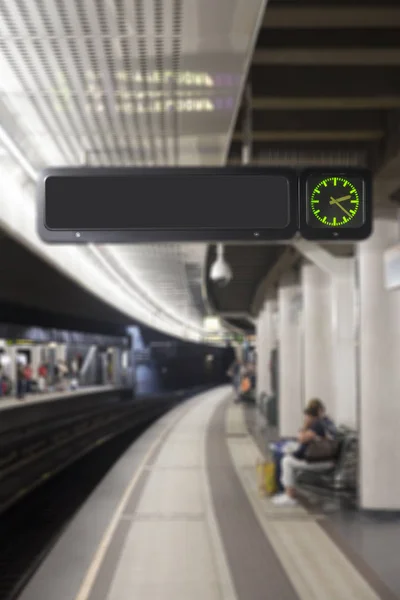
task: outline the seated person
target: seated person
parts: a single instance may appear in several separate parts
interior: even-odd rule
[[[281,481],[281,463],[283,458],[287,453],[285,448],[286,442],[290,442],[295,441],[295,438],[285,438],[279,441],[281,443],[276,444],[272,452],[275,465],[275,469],[276,485],[279,492],[283,492],[284,490]],[[325,428],[327,434],[334,439],[337,434],[336,428],[332,420],[326,416],[324,404],[318,399],[313,399],[308,402],[307,409],[317,410],[320,418]],[[301,434],[304,430],[304,426],[300,432]]]
[[[283,493],[273,498],[274,504],[285,506],[297,505],[294,486],[295,480],[295,469],[306,464],[305,454],[308,444],[312,441],[319,438],[325,438],[328,434],[325,428],[324,422],[320,415],[321,415],[320,409],[315,405],[306,407],[304,425],[298,436],[298,440],[300,444],[299,448],[292,454],[286,455],[281,459],[281,473],[280,482],[284,490]]]
[[[333,439],[335,439],[337,435],[337,430],[335,425],[333,421],[326,414],[326,410],[324,404],[318,399],[313,399],[309,401],[307,408],[315,408],[319,411],[319,416],[323,424],[328,435]]]

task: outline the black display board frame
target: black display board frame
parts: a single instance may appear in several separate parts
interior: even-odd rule
[[[324,241],[355,241],[367,238],[372,230],[372,191],[371,174],[368,170],[343,167],[312,168],[300,171],[288,168],[273,168],[252,166],[234,167],[186,167],[172,168],[84,167],[55,167],[44,170],[39,177],[37,189],[37,228],[39,236],[47,243],[65,244],[110,243],[114,244],[206,242],[259,243],[289,241],[299,232],[305,239]],[[69,227],[49,227],[46,220],[46,208],[51,200],[45,195],[50,186],[46,182],[56,179],[61,183],[68,178],[82,178],[85,182],[86,190],[90,189],[95,198],[101,191],[101,181],[113,178],[120,186],[120,180],[128,181],[134,190],[136,178],[145,176],[149,179],[150,174],[154,191],[154,182],[159,181],[160,195],[164,203],[175,194],[183,193],[179,186],[185,175],[187,179],[192,178],[194,183],[202,177],[210,194],[206,210],[210,213],[210,226],[201,228],[192,224],[191,228],[180,227],[177,219],[178,227],[114,228],[95,228],[75,226],[79,221],[68,217]],[[364,184],[365,220],[361,228],[312,228],[307,221],[306,214],[307,203],[306,190],[307,177],[319,175],[341,175],[347,177],[362,177]],[[267,191],[273,189],[265,178],[284,178],[287,183],[287,193],[280,192],[274,201],[287,203],[287,219],[282,218],[282,210],[275,224],[264,222],[259,213],[250,227],[252,201],[257,193],[260,197],[260,201],[271,202]],[[236,223],[235,227],[212,226],[213,208],[215,202],[227,213],[227,221]],[[239,207],[237,197],[233,206],[232,199],[237,193],[236,187],[243,189],[243,181],[235,178],[246,177],[250,187],[246,193],[240,192],[241,203]],[[77,184],[74,194],[74,209],[76,213],[80,198],[86,193]],[[216,176],[224,180],[225,192],[218,183],[218,198],[213,186]],[[110,199],[110,211],[117,206],[117,195]],[[190,203],[191,197],[190,188],[185,193]],[[171,184],[169,190],[166,176],[170,177]],[[240,227],[240,217],[247,227]],[[264,182],[266,190],[260,188],[260,182]],[[89,180],[93,182],[92,188],[86,185]],[[197,209],[200,201],[195,201],[194,205]],[[271,217],[271,203],[268,208]],[[145,197],[138,201],[146,202]],[[100,217],[93,212],[95,218]]]

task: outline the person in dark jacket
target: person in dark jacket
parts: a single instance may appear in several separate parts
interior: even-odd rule
[[[334,439],[337,435],[336,428],[333,422],[325,413],[325,408],[322,402],[318,399],[314,399],[309,402],[305,411],[305,418],[303,427],[300,431],[297,438],[300,445],[296,451],[291,454],[286,454],[281,453],[280,457],[274,456],[278,488],[282,493],[274,498],[274,503],[281,505],[292,505],[296,504],[294,488],[294,474],[295,468],[305,463],[305,456],[308,445],[315,439],[324,438]]]
[[[309,409],[317,411],[319,417],[323,425],[326,435],[333,439],[335,439],[337,435],[337,430],[333,421],[327,416],[325,407],[321,400],[314,398],[309,401],[305,410]],[[275,466],[275,470],[276,486],[279,493],[284,491],[281,481],[281,467],[283,458],[286,454],[284,449],[285,443],[283,442],[296,441],[295,438],[287,438],[274,446],[276,447],[273,451],[273,459]],[[304,431],[304,425],[300,432],[300,434]]]
[[[21,400],[24,399],[26,390],[26,384],[25,367],[22,363],[18,363],[17,368],[17,398]]]
[[[230,367],[227,373],[232,380],[232,384],[236,393],[236,397],[235,400],[238,400],[240,393],[240,387],[242,371],[242,363],[239,359],[235,359],[235,360]]]
[[[325,429],[326,433],[334,440],[337,436],[337,429],[333,421],[330,417],[326,415],[326,409],[324,405],[320,399],[314,399],[310,400],[308,404],[308,408],[315,408],[318,412],[319,417],[321,420]]]

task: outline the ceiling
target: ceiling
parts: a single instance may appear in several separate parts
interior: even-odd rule
[[[271,0],[268,4],[258,37],[248,79],[251,90],[252,134],[252,160],[266,164],[315,164],[331,162],[366,165],[376,169],[382,156],[392,117],[400,108],[400,6],[397,0]],[[229,158],[232,162],[240,161],[243,141],[243,123],[246,112],[243,105],[236,122]]]
[[[280,274],[300,259],[295,250],[278,244],[227,246],[227,257],[235,276],[228,288],[215,288],[205,275],[216,249],[202,245],[91,246],[66,249],[45,247],[36,236],[32,184],[38,170],[47,165],[206,165],[241,164],[243,159],[262,165],[367,165],[393,181],[384,193],[398,189],[400,112],[400,8],[398,0],[270,0],[266,8],[263,0],[125,0],[18,0],[0,3],[0,140],[2,176],[0,183],[0,226],[70,279],[132,321],[136,319],[172,335],[199,341],[203,334],[203,318],[209,309],[219,312],[232,326],[250,328],[268,288],[275,285]]]
[[[398,177],[400,170],[400,3],[396,0],[270,0],[266,9],[248,76],[248,85],[236,122],[228,159],[229,164],[241,164],[246,152],[252,163],[269,166],[282,165],[301,167],[315,165],[368,166],[386,183],[382,195],[376,187],[375,202],[382,202],[386,195],[400,188]],[[230,323],[235,324],[237,311],[255,317],[261,306],[260,300],[268,287],[273,289],[281,272],[300,258],[295,252],[286,259],[274,245],[262,247],[246,246],[227,249],[227,259],[235,275],[230,285],[221,291],[208,281],[209,293],[216,307]],[[329,245],[331,253],[349,255],[353,249],[347,245]]]
[[[231,134],[259,24],[266,0],[154,0],[17,0],[0,3],[0,143],[22,167],[32,181],[43,166],[87,164],[92,165],[223,165],[226,160]],[[197,341],[202,340],[205,309],[202,293],[202,275],[206,246],[180,246],[102,247],[76,248],[73,257],[60,250],[48,251],[34,235],[34,215],[27,192],[18,194],[18,210],[25,215],[24,227],[20,227],[8,188],[1,200],[0,220],[8,231],[59,269],[68,271],[82,285],[88,287],[104,301],[113,305],[125,314],[171,334]],[[93,277],[92,266],[102,281],[102,285]],[[72,261],[72,257],[80,265],[79,275]],[[83,263],[91,268],[85,274]]]
[[[2,322],[24,325],[32,325],[114,335],[121,335],[132,321],[129,317],[101,301],[95,296],[64,276],[12,238],[2,233],[0,240],[0,255],[4,257],[0,264],[0,318]]]
[[[233,327],[251,332],[253,328],[252,317],[255,316],[252,309],[252,304],[260,282],[278,259],[284,254],[285,246],[277,245],[229,245],[224,247],[224,258],[232,269],[233,277],[230,283],[224,287],[220,287],[207,276],[207,294],[212,311],[218,313]],[[210,246],[207,256],[207,273],[209,273],[211,265],[216,259],[216,246]]]
[[[84,160],[93,165],[223,164],[229,142],[229,132],[247,64],[251,56],[253,36],[265,6],[261,0],[193,0],[22,0],[2,4],[0,10],[0,46],[5,64],[2,74],[1,89],[6,106],[24,126],[21,134],[29,160],[39,168],[44,157],[46,163],[79,164]],[[42,151],[37,153],[39,139]]]

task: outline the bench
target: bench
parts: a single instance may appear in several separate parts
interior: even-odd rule
[[[357,433],[349,429],[341,428],[339,431],[339,449],[337,457],[335,461],[331,463],[327,463],[325,469],[322,464],[315,463],[316,467],[313,470],[309,464],[306,469],[300,468],[296,470],[296,482],[299,487],[310,487],[339,493],[344,492],[353,494],[357,491],[358,437]]]
[[[258,402],[255,398],[255,400],[261,413],[266,420],[268,425],[271,427],[277,427],[278,423],[278,404],[277,397],[273,395],[269,396],[266,393],[262,392],[259,397]]]

